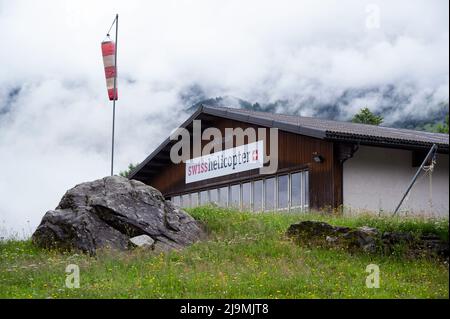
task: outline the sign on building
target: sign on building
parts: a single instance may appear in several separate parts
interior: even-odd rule
[[[263,167],[264,145],[263,141],[258,141],[253,143],[248,144],[207,155],[188,160],[186,162],[185,169],[186,167],[185,175],[186,183],[190,183],[203,180],[259,168]]]

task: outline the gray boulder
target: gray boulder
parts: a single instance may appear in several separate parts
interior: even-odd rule
[[[305,239],[311,240],[312,239],[319,239],[319,240],[339,234],[347,232],[350,228],[344,227],[333,226],[329,224],[324,222],[314,221],[303,221],[298,223],[290,225],[287,231],[287,236],[296,238],[300,240]]]
[[[56,209],[46,213],[32,237],[33,242],[41,247],[50,248],[77,249],[94,255],[98,248],[110,248],[123,250],[135,246],[130,242],[130,238],[147,234],[154,242],[151,247],[159,250],[180,249],[205,237],[205,232],[201,225],[183,210],[166,200],[158,190],[141,182],[118,176],[113,176],[80,184],[66,192]]]
[[[324,222],[314,221],[303,221],[292,225],[288,228],[287,233],[289,237],[294,238],[297,242],[309,244],[321,244],[331,246],[344,246],[351,250],[361,250],[371,252],[376,250],[377,239],[380,235],[377,229],[365,226],[354,229],[348,227],[334,226]]]
[[[367,227],[368,226],[363,226],[349,231],[341,236],[341,242],[350,250],[361,250],[367,252],[375,252],[377,248],[377,244],[380,235],[379,231],[375,228]]]
[[[420,241],[418,246],[418,250],[426,251],[430,251],[434,254],[438,256],[440,256],[448,258],[449,254],[449,243],[443,240],[438,236],[429,234],[430,235],[423,235],[420,237]]]
[[[287,236],[288,236],[302,242],[309,241],[319,241],[326,240],[332,242],[338,235],[347,233],[351,229],[347,227],[334,226],[324,222],[314,221],[302,221],[295,224],[290,225],[287,231]]]
[[[394,231],[395,232],[387,232],[383,233],[382,238],[383,243],[387,245],[392,246],[400,244],[408,244],[413,242],[414,241],[414,237],[411,233]]]
[[[285,234],[299,244],[308,246],[315,245],[330,247],[344,248],[352,252],[362,251],[368,253],[374,253],[379,252],[388,255],[395,253],[405,253],[411,256],[433,256],[443,257],[448,259],[449,253],[449,242],[434,234],[424,234],[416,238],[412,233],[396,231],[381,233],[378,229],[366,226],[354,228],[334,226],[327,223],[315,221],[303,221],[291,225]]]

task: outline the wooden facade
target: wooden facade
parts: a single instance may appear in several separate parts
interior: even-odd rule
[[[314,209],[327,209],[340,207],[343,203],[342,184],[342,163],[345,158],[344,150],[339,143],[280,130],[278,130],[278,167],[277,174],[307,169],[309,173],[309,206]],[[169,155],[165,149],[165,155],[157,162],[152,163],[152,167],[157,169],[157,173],[150,174],[148,179],[142,181],[160,190],[164,196],[169,197],[193,191],[200,191],[212,187],[218,187],[222,185],[227,185],[237,182],[242,182],[260,177],[259,170],[254,170],[218,177],[187,184],[185,182],[185,163],[175,164],[170,161]],[[202,130],[211,127],[218,128],[225,137],[225,128],[240,128],[245,129],[251,127],[257,130],[262,127],[243,122],[230,119],[212,116],[202,116]],[[269,130],[266,126],[265,152],[270,152]],[[314,154],[319,155],[324,161],[316,163],[313,159]],[[234,140],[233,147],[239,146]],[[186,128],[192,130],[192,124]],[[203,147],[208,141],[203,141]],[[269,174],[262,177],[269,177]]]

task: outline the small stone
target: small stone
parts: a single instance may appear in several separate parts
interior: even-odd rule
[[[135,245],[139,247],[148,247],[148,248],[152,247],[155,241],[149,236],[147,235],[142,235],[138,236],[130,238],[130,241]]]

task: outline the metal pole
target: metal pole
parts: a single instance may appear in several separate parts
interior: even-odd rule
[[[113,97],[113,110],[112,131],[112,144],[111,165],[111,176],[113,176],[114,160],[114,145],[115,125],[115,105],[117,97],[116,89],[117,73],[118,68],[117,67],[117,48],[118,28],[118,14],[116,14],[115,25],[116,23],[115,38],[115,64],[114,62],[115,68],[114,84]]]
[[[425,158],[421,165],[412,179],[410,183],[401,200],[397,206],[393,214],[394,215],[397,213],[407,195],[411,189],[419,175],[421,171],[429,159],[437,149],[437,145],[435,144],[433,144],[433,145]]]

